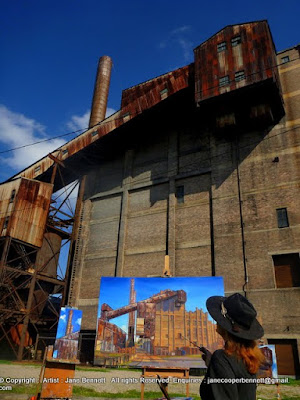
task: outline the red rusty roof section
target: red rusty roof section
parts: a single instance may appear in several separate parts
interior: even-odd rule
[[[195,60],[195,101],[199,102],[220,94],[234,90],[238,88],[260,82],[270,78],[277,82],[280,88],[279,82],[278,71],[276,65],[276,54],[274,45],[267,21],[258,21],[249,23],[228,26],[203,43],[194,50]],[[235,72],[244,71],[245,79],[238,82],[235,81]],[[229,76],[229,84],[222,87],[219,86],[219,79],[226,76]],[[241,43],[236,46],[232,46],[231,39],[238,37],[239,35],[241,39]],[[219,52],[217,50],[217,45],[223,42],[226,42],[226,50]]]
[[[187,87],[189,83],[189,74],[190,66],[186,66],[135,86],[123,91],[121,109],[111,116],[107,118],[96,126],[81,134],[56,150],[52,152],[52,155],[64,161],[97,140],[113,131],[141,113],[157,104],[166,98]],[[47,156],[30,166],[11,178],[24,177],[31,179],[35,179],[47,171],[55,162]],[[167,92],[161,96],[161,91],[167,88]]]
[[[121,104],[122,112],[129,113],[134,116],[152,107],[160,102],[165,98],[177,92],[182,89],[187,88],[189,83],[189,66],[185,66],[183,67],[132,87],[123,91]]]

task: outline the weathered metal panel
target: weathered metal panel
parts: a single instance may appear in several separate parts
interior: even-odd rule
[[[57,276],[57,269],[60,252],[61,247],[62,237],[56,233],[50,232],[46,232],[44,236],[43,242],[42,246],[37,253],[37,257],[35,263],[39,273],[56,278]]]
[[[220,31],[194,50],[195,60],[195,101],[199,102],[218,95],[246,86],[269,79],[279,82],[276,64],[276,55],[274,45],[267,21],[258,21],[239,25],[228,26]],[[234,73],[244,71],[245,79],[236,81]],[[229,76],[229,83],[223,86],[220,86],[219,78]],[[231,41],[238,37],[239,35],[241,42],[234,46]],[[217,47],[223,43],[226,49],[218,52]]]
[[[140,84],[132,87],[123,91],[121,105],[123,113],[129,112],[132,117],[147,109],[148,109],[159,103],[163,99],[187,87],[189,83],[190,66],[185,66],[176,70]]]
[[[10,237],[32,245],[38,247],[42,246],[43,239],[50,203],[53,188],[52,184],[22,178],[21,179],[0,185],[0,222],[1,236],[10,236]],[[11,202],[13,190],[15,190],[15,197]]]

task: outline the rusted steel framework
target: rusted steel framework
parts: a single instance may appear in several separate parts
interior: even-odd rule
[[[22,179],[7,184],[1,185],[2,192],[8,189],[9,201],[5,202],[6,195],[2,195],[0,222],[1,235],[0,240],[1,261],[0,268],[0,342],[5,339],[19,361],[28,354],[38,339],[40,327],[46,326],[50,331],[57,324],[59,313],[52,303],[51,296],[55,295],[65,299],[66,282],[67,272],[62,271],[58,262],[61,248],[70,244],[74,215],[70,202],[70,197],[77,184],[75,183],[69,192],[65,189],[59,194],[52,195],[53,184],[56,174],[63,180],[58,162],[54,169],[50,184],[42,182]]]

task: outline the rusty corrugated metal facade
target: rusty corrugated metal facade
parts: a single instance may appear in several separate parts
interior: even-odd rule
[[[122,113],[126,119],[127,113],[133,117],[152,107],[168,97],[181,90],[188,87],[189,83],[190,70],[191,66],[186,66],[176,70],[137,85],[123,91],[121,105]]]
[[[276,55],[274,45],[267,21],[259,21],[255,22],[228,26],[203,43],[194,50],[195,58],[195,99],[197,103],[230,91],[270,79],[279,84],[278,70],[276,66]],[[220,86],[220,80],[224,79]]]
[[[53,185],[38,181],[21,178],[17,180],[0,185],[0,222],[1,236],[7,236],[38,247],[42,246],[44,232],[48,215]]]

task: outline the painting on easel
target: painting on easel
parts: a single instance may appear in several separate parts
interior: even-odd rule
[[[77,360],[78,344],[79,334],[81,325],[82,315],[82,311],[77,309],[69,308],[62,307],[60,313],[59,321],[57,331],[53,354],[53,358],[68,360]]]
[[[99,364],[99,360],[109,356],[125,354],[129,354],[132,361],[149,360],[153,363],[158,360],[173,360],[188,359],[196,361],[198,355],[201,360],[201,354],[197,346],[204,346],[212,351],[222,347],[222,340],[216,332],[216,325],[207,312],[206,303],[207,298],[214,295],[224,296],[223,278],[219,277],[202,277],[146,278],[118,278],[102,277],[101,282],[98,312],[95,354],[95,364]]]
[[[276,355],[275,350],[275,345],[271,345],[270,344],[266,345],[260,346],[260,348],[265,357],[265,360],[263,364],[260,368],[257,374],[258,378],[278,378],[277,363]]]

